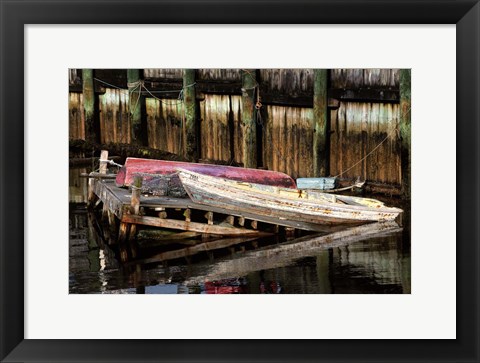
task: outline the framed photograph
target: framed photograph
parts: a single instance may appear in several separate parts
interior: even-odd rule
[[[480,5],[477,0],[424,2],[354,1],[339,2],[317,1],[228,2],[186,1],[30,2],[1,1],[2,17],[1,64],[1,229],[0,360],[5,362],[66,361],[191,361],[274,362],[278,361],[361,362],[386,361],[479,362],[478,278],[479,274],[479,184],[478,171],[479,155]],[[411,284],[409,259],[407,284],[393,287],[385,283],[377,290],[391,295],[364,295],[368,288],[356,291],[353,281],[343,295],[309,294],[241,296],[193,296],[102,294],[102,286],[90,286],[87,280],[76,286],[77,278],[68,268],[69,238],[67,200],[69,191],[67,155],[69,70],[93,69],[239,69],[248,79],[248,69],[262,69],[268,79],[269,69],[411,69],[412,131],[412,193],[411,208],[412,230]],[[400,265],[406,262],[395,256],[384,261]],[[127,72],[126,85],[134,87],[133,76]],[[382,97],[397,97],[397,88]],[[396,177],[402,179],[399,156]],[[111,82],[98,74],[95,82]],[[242,92],[248,94],[248,82],[242,85]],[[155,91],[152,85],[142,85],[146,91]],[[260,284],[266,291],[275,287]],[[336,86],[335,92],[347,92]]]

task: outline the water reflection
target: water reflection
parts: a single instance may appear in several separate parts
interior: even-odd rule
[[[106,244],[100,227],[93,217],[87,213],[84,204],[71,204],[70,213],[70,293],[184,294],[235,294],[314,293],[318,294],[343,293],[410,293],[410,249],[409,238],[397,227],[388,224],[380,228],[370,225],[362,226],[325,236],[310,236],[280,243],[276,237],[261,241],[251,241],[207,254],[200,252],[195,259],[177,259],[159,264],[133,264],[120,267],[114,250]]]

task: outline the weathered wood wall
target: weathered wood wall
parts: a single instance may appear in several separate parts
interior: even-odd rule
[[[83,94],[70,92],[69,95],[69,139],[85,139],[85,118],[83,108]]]
[[[129,112],[131,107],[135,107],[135,105],[130,106],[130,102],[128,90],[107,88],[104,94],[99,96],[99,109],[100,131],[100,141],[102,144],[111,143],[129,143],[131,139],[131,126]]]
[[[211,81],[232,82],[241,82],[241,69],[199,69],[197,72],[197,80]]]
[[[294,178],[301,177],[309,177],[313,176],[313,130],[312,126],[313,118],[313,110],[308,108],[276,106],[266,105],[263,120],[263,143],[265,146],[263,150],[264,165],[267,169],[281,171],[290,175]]]
[[[144,78],[157,79],[181,79],[182,77],[182,69],[144,69]]]
[[[330,124],[331,128],[330,141],[330,174],[351,178],[360,177],[364,179],[398,185],[401,179],[400,150],[397,129],[399,118],[399,104],[380,103],[340,102],[340,108],[331,111]]]
[[[328,88],[329,106],[328,118],[329,158],[329,174],[349,178],[359,177],[372,181],[399,185],[401,181],[400,149],[396,129],[399,119],[399,71],[395,69],[333,69],[328,72],[329,84]],[[313,69],[262,69],[254,71],[259,88],[254,97],[258,96],[262,104],[257,129],[258,157],[259,167],[286,172],[295,178],[313,176]],[[197,107],[197,137],[199,158],[218,162],[243,164],[242,87],[242,69],[198,69],[196,73]],[[148,146],[181,155],[185,140],[183,103],[178,98],[182,85],[183,69],[144,69],[141,75],[152,93],[144,92]],[[130,107],[127,86],[126,70],[95,70],[94,76],[99,115],[101,142],[131,142]],[[85,139],[81,86],[81,70],[69,70],[70,93],[69,98],[69,136],[73,139]],[[121,88],[117,89],[99,81],[99,79]],[[360,162],[370,152],[370,156]]]
[[[148,146],[154,148],[177,154],[181,154],[183,141],[184,110],[182,101],[171,99],[166,99],[146,98],[145,103],[146,103],[147,121]]]
[[[332,69],[330,72],[330,80],[332,88],[348,88],[352,89],[372,87],[378,88],[385,87],[399,88],[399,74],[398,69]]]
[[[273,93],[279,93],[294,96],[301,94],[306,94],[313,95],[313,69],[261,69],[259,72],[262,85],[268,90]]]
[[[200,143],[201,147],[200,158],[210,160],[243,163],[242,141],[243,133],[241,123],[241,97],[233,95],[221,95],[207,94],[204,99],[200,104]]]

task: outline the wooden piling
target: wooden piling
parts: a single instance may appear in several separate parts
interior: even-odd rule
[[[326,176],[329,172],[328,167],[328,133],[327,112],[328,108],[327,87],[327,69],[314,69],[314,90],[313,113],[314,130],[313,149],[313,157],[314,177]]]
[[[242,70],[242,113],[243,135],[243,155],[244,167],[251,168],[256,168],[257,166],[256,126],[255,113],[255,94],[257,83],[256,81],[255,70]]]
[[[209,211],[210,212],[205,213],[205,215],[204,215],[207,220],[208,225],[213,225],[213,212]]]
[[[189,209],[187,208],[183,214],[184,218],[185,216],[185,221],[187,222],[191,222],[191,209]]]
[[[85,137],[87,142],[95,143],[99,141],[97,137],[95,128],[94,119],[95,95],[94,90],[93,73],[93,69],[82,69],[82,81],[83,79],[82,88],[83,96],[85,127]]]
[[[196,136],[196,102],[195,79],[195,69],[184,69],[183,76],[183,86],[184,108],[185,115],[184,136],[184,157],[190,161],[198,161],[198,150]]]
[[[140,76],[140,69],[127,69],[127,77],[129,93],[129,99],[131,126],[131,143],[134,145],[142,146],[146,145],[143,135],[142,128],[142,109],[144,102],[144,98],[141,93],[142,87]]]
[[[138,215],[140,210],[140,201],[141,191],[143,180],[142,176],[136,175],[133,182],[132,187],[131,203],[130,208],[130,213],[134,215]],[[137,244],[135,240],[136,232],[137,232],[137,228],[136,224],[131,224],[130,228],[128,240],[130,247],[132,258],[137,258]]]
[[[143,180],[142,176],[139,175],[135,175],[134,180],[132,186],[132,190],[131,201],[130,210],[131,214],[137,215],[139,214],[140,206],[140,199],[141,191]]]
[[[405,199],[409,199],[411,195],[410,183],[411,181],[411,156],[410,152],[411,144],[411,69],[400,69],[400,119],[399,126],[401,149],[401,157],[402,193]]]
[[[106,174],[107,172],[107,168],[108,164],[107,159],[108,161],[108,150],[101,150],[100,159],[100,166],[99,170],[100,174]]]

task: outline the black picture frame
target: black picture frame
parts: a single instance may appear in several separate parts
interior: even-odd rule
[[[1,264],[0,359],[6,362],[79,362],[110,361],[114,362],[166,361],[211,362],[216,361],[239,362],[299,362],[308,361],[331,362],[422,362],[479,362],[479,184],[479,154],[480,6],[477,0],[390,1],[386,0],[342,1],[288,0],[266,1],[243,0],[225,1],[204,0],[132,1],[109,0],[71,2],[67,0],[45,1],[23,1],[1,0],[1,103],[0,214],[1,232],[0,249]],[[456,222],[457,304],[457,339],[451,340],[149,340],[24,340],[24,146],[24,90],[24,24],[76,24],[259,24],[456,24],[457,54],[456,184],[457,218]]]

